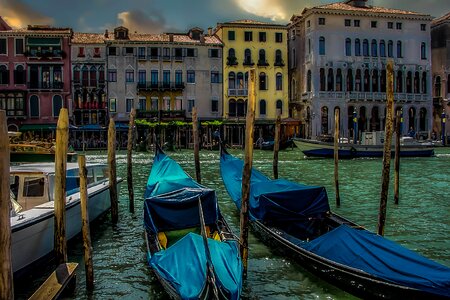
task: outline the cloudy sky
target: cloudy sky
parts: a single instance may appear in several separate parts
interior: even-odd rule
[[[111,29],[119,25],[123,25],[135,31],[151,33],[170,32],[185,32],[190,28],[197,26],[206,30],[209,27],[213,27],[219,22],[224,22],[242,19],[251,19],[263,21],[274,21],[281,24],[287,24],[292,14],[299,14],[304,8],[336,2],[338,0],[128,0],[124,1],[116,0],[0,0],[0,14],[12,27],[24,27],[29,24],[47,24],[63,27],[70,27],[79,32],[101,32],[107,29]],[[434,17],[438,17],[450,11],[450,0],[368,0],[370,5],[403,9],[428,14]]]

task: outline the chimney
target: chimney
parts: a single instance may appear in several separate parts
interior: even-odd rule
[[[205,38],[204,34],[201,34],[200,37],[200,43],[203,44],[205,43]]]
[[[173,42],[174,41],[174,37],[173,33],[170,33],[169,36],[169,42]]]
[[[212,34],[212,27],[209,27],[208,30],[208,35],[211,36]]]
[[[109,38],[109,33],[107,29],[106,28],[104,35],[105,38]]]
[[[346,3],[355,7],[361,7],[363,8],[368,6],[366,4],[367,0],[349,0],[351,1],[347,1]]]

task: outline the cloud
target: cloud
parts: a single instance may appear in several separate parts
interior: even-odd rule
[[[40,24],[51,25],[55,21],[51,18],[40,13],[24,3],[20,0],[0,0],[0,7],[2,7],[2,11],[1,14],[4,19],[11,27],[18,28],[25,27],[30,24]]]
[[[140,33],[158,33],[170,31],[174,31],[168,26],[166,21],[164,17],[159,13],[154,11],[149,15],[139,10],[133,10],[121,12],[117,15],[120,25],[127,27],[131,31],[136,31]]]

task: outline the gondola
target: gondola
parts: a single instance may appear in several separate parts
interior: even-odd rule
[[[161,149],[157,147],[152,168],[148,180],[144,196],[144,222],[148,264],[164,288],[172,299],[239,299],[242,287],[242,276],[243,270],[237,238],[232,233],[219,208],[215,191],[199,184],[195,181],[172,159],[164,154]]]
[[[375,234],[340,216],[331,212],[325,187],[302,185],[281,179],[271,180],[256,169],[252,169],[249,201],[250,223],[256,234],[265,242],[280,252],[293,258],[303,267],[319,277],[356,296],[367,299],[450,299],[450,268],[426,258],[394,242]],[[220,161],[220,170],[223,182],[231,198],[240,210],[243,161],[234,157],[222,149]]]
[[[274,149],[274,144],[275,144],[274,140],[269,140],[271,141],[267,141],[260,143],[260,145],[255,146],[255,149],[266,150],[273,151]],[[284,150],[288,148],[291,148],[296,147],[292,139],[287,139],[279,142],[279,150]]]

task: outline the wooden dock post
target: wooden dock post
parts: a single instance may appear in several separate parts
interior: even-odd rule
[[[339,178],[338,173],[338,162],[339,138],[340,118],[340,112],[339,108],[335,108],[335,120],[334,141],[334,178],[335,184],[336,200],[336,204],[339,208],[340,204],[339,181],[338,178]]]
[[[401,112],[399,109],[396,114],[396,136],[395,153],[395,157],[394,164],[395,168],[394,187],[394,203],[398,205],[399,201],[399,183],[400,161],[400,139],[401,133],[400,129],[401,119]]]
[[[14,299],[13,279],[12,264],[11,243],[10,205],[10,187],[9,185],[10,167],[9,138],[8,137],[6,113],[4,110],[0,110],[0,299]]]
[[[249,214],[248,210],[250,193],[250,187],[252,167],[253,147],[253,137],[256,101],[256,80],[255,69],[251,69],[249,72],[249,94],[246,121],[246,135],[244,164],[242,180],[242,196],[240,216],[240,251],[244,269],[243,274],[244,278],[247,278],[248,260],[248,240]]]
[[[273,160],[273,167],[274,179],[278,179],[278,158],[280,141],[281,125],[281,117],[282,116],[278,115],[276,120],[275,127],[274,147]]]
[[[128,132],[127,155],[127,182],[129,198],[129,211],[134,214],[134,192],[133,187],[132,164],[132,153],[134,136],[135,116],[136,110],[133,108],[130,113],[130,116]]]
[[[80,198],[82,225],[82,231],[84,251],[85,270],[86,276],[86,285],[88,290],[92,290],[94,286],[94,276],[92,254],[92,247],[90,235],[89,217],[88,210],[87,178],[86,159],[84,154],[79,154],[78,157],[79,172],[80,184]]]
[[[54,237],[54,245],[57,264],[67,263],[67,244],[65,228],[66,222],[66,211],[65,207],[66,201],[66,175],[67,163],[68,141],[69,122],[68,121],[68,112],[67,108],[61,108],[58,119],[56,133],[55,169],[54,208],[55,230]]]
[[[389,185],[390,164],[391,156],[391,146],[393,126],[394,95],[394,86],[393,77],[394,73],[393,66],[393,61],[389,60],[387,64],[387,91],[386,114],[384,148],[381,192],[379,212],[378,219],[378,234],[383,236],[386,217],[386,212],[387,200]]]
[[[110,121],[108,131],[108,155],[109,179],[109,184],[111,207],[111,215],[113,224],[117,224],[118,220],[118,203],[117,188],[116,165],[115,155],[116,143],[116,137],[115,122],[113,118],[110,118]]]
[[[198,127],[198,123],[197,110],[195,106],[192,109],[192,119],[193,133],[194,153],[195,168],[196,178],[197,182],[201,184],[201,173],[200,169],[199,148],[199,140]]]

